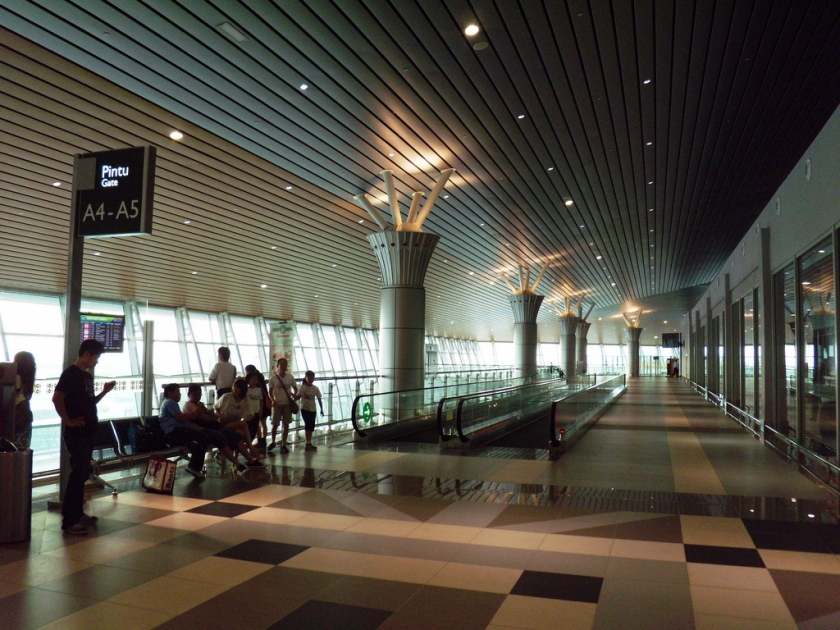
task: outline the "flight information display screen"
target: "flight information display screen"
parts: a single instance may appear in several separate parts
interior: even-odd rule
[[[125,317],[117,315],[83,314],[80,317],[81,342],[87,339],[95,339],[104,345],[105,352],[123,352],[124,340]]]

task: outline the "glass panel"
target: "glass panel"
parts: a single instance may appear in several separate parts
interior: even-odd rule
[[[63,336],[63,322],[59,298],[52,296],[37,296],[8,293],[0,293],[0,315],[6,333],[42,334]]]
[[[144,322],[149,321],[154,321],[154,337],[155,341],[178,341],[176,322],[174,310],[158,308],[149,308],[146,313],[141,309],[141,318]],[[156,355],[155,360],[158,360]]]
[[[197,342],[202,342],[210,344],[218,348],[221,338],[219,333],[218,318],[215,314],[204,313],[192,311],[188,311],[188,315],[194,337]]]
[[[36,378],[41,379],[58,378],[64,369],[63,362],[64,351],[63,344],[63,337],[51,336],[19,335],[7,334],[6,338],[10,360],[17,352],[24,351],[31,352],[35,358],[36,364]]]
[[[755,387],[756,381],[755,358],[755,323],[753,294],[751,291],[743,300],[743,366],[744,392],[743,409],[755,417],[757,412],[755,408]]]
[[[836,399],[835,346],[835,310],[834,279],[831,236],[801,258],[801,308],[805,345],[805,353],[803,358],[804,386],[802,397],[804,416],[804,446],[836,461]]]
[[[310,348],[315,346],[312,330],[310,325],[305,323],[298,323],[296,327],[296,332],[299,342],[302,347],[308,347]]]
[[[236,316],[231,316],[230,319],[237,345],[257,345],[256,327],[253,319],[251,318]],[[245,363],[252,363],[243,356],[242,359]]]
[[[774,282],[774,300],[775,316],[774,345],[779,350],[775,373],[777,402],[776,419],[776,429],[786,435],[796,436],[796,403],[797,369],[795,330],[796,323],[795,306],[794,265],[790,265],[775,275]]]
[[[755,381],[757,385],[757,392],[755,406],[755,418],[763,418],[764,385],[762,377],[763,366],[762,351],[762,334],[761,329],[764,324],[760,315],[761,309],[761,289],[756,289],[754,296],[753,316],[754,328],[754,339],[756,347]]]

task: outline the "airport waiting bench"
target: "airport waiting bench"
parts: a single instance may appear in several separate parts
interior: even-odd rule
[[[154,455],[159,455],[168,458],[175,457],[179,460],[187,457],[188,450],[185,446],[173,447],[166,447],[141,453],[134,453],[131,446],[130,433],[130,426],[143,427],[156,431],[158,426],[158,417],[135,417],[114,420],[100,421],[95,434],[92,463],[92,477],[105,486],[109,487],[114,495],[118,494],[118,490],[110,483],[101,477],[102,473],[131,468],[144,462]]]

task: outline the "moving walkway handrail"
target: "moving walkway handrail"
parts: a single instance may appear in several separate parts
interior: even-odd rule
[[[549,416],[549,433],[550,444],[555,447],[560,445],[560,441],[556,427],[555,419],[557,406],[562,403],[576,396],[581,395],[596,388],[602,387],[606,384],[613,380],[622,379],[622,385],[626,385],[626,374],[621,374],[609,377],[605,380],[598,382],[597,375],[593,384],[586,388],[572,392],[552,403]],[[560,429],[560,435],[565,434],[566,429]],[[574,424],[571,428],[575,428]]]
[[[457,410],[456,422],[458,423],[459,436],[464,440],[460,432],[460,414],[464,401],[517,390],[527,387],[542,385],[548,385],[567,380],[564,376],[563,378],[549,379],[491,390],[460,396],[454,396],[442,398],[438,403],[437,422],[438,434],[443,441],[448,441],[450,436],[444,434],[443,429],[443,410],[444,404],[448,401],[459,399]]]

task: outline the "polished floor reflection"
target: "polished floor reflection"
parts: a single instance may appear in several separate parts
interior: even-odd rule
[[[219,469],[203,482],[179,473],[173,497],[144,493],[133,479],[121,482],[121,493],[92,492],[86,511],[100,518],[88,537],[67,537],[60,532],[60,516],[45,510],[46,492],[36,500],[31,542],[0,546],[0,627],[5,628],[439,628],[840,628],[840,535],[836,501],[749,436],[731,431],[733,423],[676,381],[645,379],[637,382],[572,452],[558,462],[335,448],[270,457],[271,468],[237,481]],[[648,489],[632,487],[646,480]]]

